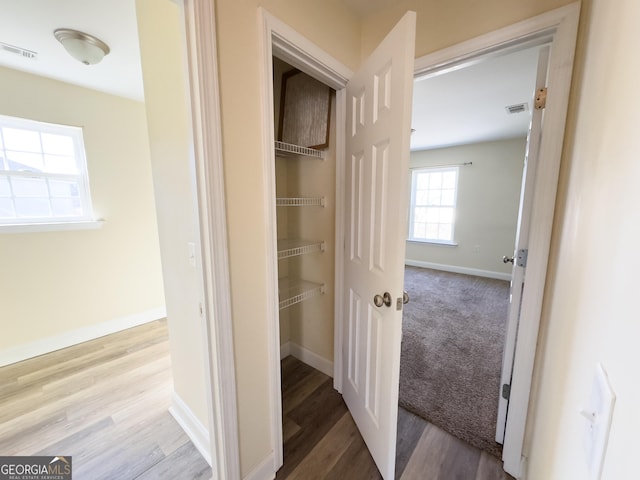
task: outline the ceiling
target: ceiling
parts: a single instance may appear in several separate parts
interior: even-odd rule
[[[16,69],[140,101],[144,99],[134,0],[0,0],[0,42],[37,52],[36,59],[29,59],[0,49],[0,66]],[[97,37],[109,45],[111,52],[97,65],[86,66],[71,57],[54,37],[52,32],[58,28],[69,28],[79,30]]]
[[[464,68],[426,79],[417,79],[414,83],[412,126],[415,131],[411,137],[411,150],[422,150],[464,144],[526,136],[529,127],[537,67],[538,47],[505,55],[489,58]],[[509,115],[505,107],[526,102],[527,111]]]
[[[0,0],[0,42],[37,52],[37,58],[29,59],[0,49],[0,66],[16,69],[140,101],[144,98],[134,0]],[[531,50],[493,58],[460,70],[415,82],[412,127],[416,130],[411,136],[411,150],[425,149],[527,135],[530,112],[508,115],[504,106],[527,102],[530,110],[537,55]],[[73,59],[54,38],[53,31],[58,28],[73,28],[96,36],[109,45],[111,52],[98,65],[86,66]],[[343,0],[356,14],[364,16],[391,4],[394,0]]]

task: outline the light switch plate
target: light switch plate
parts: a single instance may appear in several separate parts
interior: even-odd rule
[[[588,405],[580,410],[581,415],[586,419],[584,444],[587,464],[591,480],[599,480],[601,477],[611,425],[616,397],[602,364],[598,363],[592,385],[591,394]]]

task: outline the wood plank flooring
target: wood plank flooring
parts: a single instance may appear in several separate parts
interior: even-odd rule
[[[0,455],[58,455],[73,456],[74,480],[149,480],[166,479],[195,480],[212,478],[212,470],[168,412],[172,384],[166,322],[158,321],[12,365],[0,368]],[[369,453],[341,397],[332,387],[332,379],[292,357],[282,360],[284,464],[277,474],[277,479],[319,479],[364,480],[381,478]],[[402,480],[510,480],[497,459],[470,446],[401,408],[399,412],[396,478]]]
[[[358,480],[381,479],[380,475],[341,397],[332,387],[332,379],[308,366],[293,357],[289,356],[282,361],[282,379],[284,442],[284,464],[277,474],[277,480],[304,479],[339,479]],[[405,480],[513,480],[502,469],[498,459],[467,444],[420,418],[401,408],[399,412],[396,464],[396,479]]]
[[[168,411],[172,386],[171,370],[166,321],[157,321],[12,365],[0,368],[0,455],[56,455],[73,456],[73,480],[103,480],[210,479],[212,474],[209,466]]]

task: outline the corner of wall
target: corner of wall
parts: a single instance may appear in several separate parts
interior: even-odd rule
[[[200,453],[210,466],[214,466],[211,454],[211,448],[209,431],[200,421],[178,394],[174,391],[172,394],[172,404],[169,409],[170,413],[186,434]]]

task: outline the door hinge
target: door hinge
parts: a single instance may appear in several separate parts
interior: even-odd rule
[[[544,109],[546,106],[547,91],[547,87],[543,87],[545,88],[538,89],[536,92],[534,105],[536,109],[541,110],[539,109]]]
[[[502,387],[502,396],[505,400],[509,400],[510,394],[510,384],[503,384]]]
[[[528,253],[528,249],[519,249],[517,253],[517,266],[522,267],[526,267],[527,265]]]

